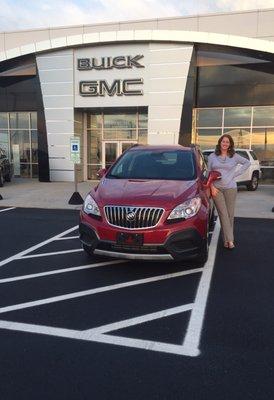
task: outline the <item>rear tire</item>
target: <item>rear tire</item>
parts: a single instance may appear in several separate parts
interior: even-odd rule
[[[252,179],[251,180],[247,185],[247,190],[249,191],[253,191],[257,190],[258,186],[258,183],[259,181],[257,173],[253,173],[252,175]]]
[[[83,249],[88,256],[90,257],[94,255],[94,253],[92,249],[90,249],[92,248],[84,244],[82,244]]]

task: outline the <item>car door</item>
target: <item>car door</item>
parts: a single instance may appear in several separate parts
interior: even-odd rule
[[[236,178],[236,182],[242,182],[249,181],[251,179],[250,174],[250,168],[248,168],[244,173],[237,177]],[[243,150],[236,150],[236,153],[243,157],[252,162],[249,157],[249,155],[247,151]],[[238,164],[237,166],[237,170],[239,170],[241,168],[241,164]]]

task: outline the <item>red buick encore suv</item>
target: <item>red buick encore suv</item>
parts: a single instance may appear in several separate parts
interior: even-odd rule
[[[158,260],[180,260],[188,258],[194,258],[201,263],[206,261],[208,253],[208,237],[209,227],[214,217],[213,206],[209,187],[212,182],[220,177],[219,173],[215,171],[208,173],[202,154],[196,147],[183,147],[179,145],[169,146],[147,146],[135,145],[121,155],[108,170],[101,170],[99,174],[101,178],[100,182],[87,196],[80,214],[80,223],[79,227],[80,237],[84,250],[90,255],[94,254],[127,259]]]

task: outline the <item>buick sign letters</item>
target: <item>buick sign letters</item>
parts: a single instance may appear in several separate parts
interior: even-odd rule
[[[91,96],[95,97],[108,95],[109,96],[124,96],[143,95],[143,91],[135,87],[143,84],[143,78],[137,78],[133,79],[115,79],[111,84],[104,80],[99,80],[81,81],[79,86],[80,96]],[[142,55],[133,56],[126,56],[106,57],[102,57],[100,61],[96,58],[81,58],[77,60],[77,69],[80,71],[101,70],[133,68],[144,68],[144,65],[140,64],[140,60],[145,56]]]

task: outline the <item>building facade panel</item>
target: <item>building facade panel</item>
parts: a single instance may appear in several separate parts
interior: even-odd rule
[[[251,37],[256,37],[257,35],[258,13],[254,11],[255,12],[247,12],[227,14],[215,15],[203,16],[199,16],[198,25],[199,23],[199,31],[204,32],[224,33],[235,35]]]
[[[48,137],[48,145],[51,146],[63,146],[68,144],[70,140],[71,135],[69,132],[68,134],[64,133],[58,133],[54,134],[49,134]]]
[[[49,172],[51,180],[63,180],[66,173],[71,174],[67,170],[73,169],[73,165],[69,158],[69,144],[68,135],[73,136],[74,132],[74,119],[73,96],[66,93],[73,93],[73,50],[62,51],[49,53],[42,56],[37,56],[37,64],[43,98],[43,102],[45,111],[45,117],[47,133],[50,139],[49,154]],[[59,144],[55,146],[53,136],[58,135]],[[66,69],[60,69],[60,60],[64,61]],[[56,160],[59,160],[58,168],[55,168]],[[62,161],[66,160],[63,169],[61,167]],[[64,82],[59,86],[54,84],[59,82]],[[62,136],[63,142],[59,143]],[[64,133],[64,136],[59,135]]]
[[[52,108],[60,109],[64,108],[73,107],[74,105],[74,99],[73,95],[61,94],[60,95],[58,90],[56,94],[46,94],[43,96],[44,100],[45,107]]]
[[[68,83],[62,83],[56,82],[52,83],[44,82],[43,85],[43,92],[44,96],[56,96],[60,93],[62,93],[62,96],[73,96],[73,88],[72,86],[67,84]],[[54,89],[55,94],[52,94],[52,93]]]
[[[98,32],[103,31],[118,31],[120,28],[120,24],[118,23],[112,23],[108,24],[103,24],[85,25],[83,27],[83,33],[85,34]]]
[[[0,33],[0,53],[5,51],[5,33]]]
[[[198,17],[189,17],[187,18],[177,18],[159,19],[158,22],[158,29],[171,30],[195,31],[198,31]]]
[[[71,135],[73,135],[74,129],[73,110],[72,108],[69,115],[71,119],[62,120],[60,117],[58,120],[50,120],[46,119],[47,129],[47,130],[49,134],[62,133],[71,133]]]
[[[264,38],[273,37],[274,35],[274,10],[270,10],[266,11],[259,11],[258,16],[258,36]]]
[[[166,77],[164,78],[151,78],[150,81],[150,91],[154,93],[159,92],[159,93],[167,91],[176,91],[184,86],[187,78],[183,77],[182,78],[178,77],[174,77],[170,78],[171,77]]]
[[[181,105],[177,106],[178,105],[173,106],[169,105],[159,105],[161,106],[155,105],[151,105],[150,108],[150,115],[152,119],[155,119],[160,117],[166,119],[164,118],[168,118],[175,119],[180,118],[182,112]]]
[[[154,64],[160,64],[164,65],[169,64],[181,63],[183,58],[187,57],[187,60],[190,56],[191,58],[192,51],[192,47],[190,46],[169,46],[168,45],[164,46],[158,44],[158,46],[153,46],[153,48],[150,44],[150,48],[151,56],[153,52],[153,59],[151,63]]]
[[[45,108],[45,116],[47,121],[61,121],[62,124],[63,122],[64,121],[69,121],[70,117],[71,119],[71,114],[73,110],[73,107],[67,107],[63,108]]]
[[[49,29],[42,29],[40,30],[30,30],[10,32],[6,32],[5,35],[5,48],[6,50],[29,44],[35,42],[45,41],[50,39],[49,33]]]
[[[66,151],[70,149],[65,148],[65,149],[60,146],[59,148],[63,155],[64,153],[65,157],[61,158],[60,157],[58,152],[58,159],[55,155],[54,157],[55,152],[52,152],[51,155],[51,174],[54,170],[55,175],[58,169],[61,173],[61,171],[70,171],[73,169],[72,166],[71,162],[69,159],[69,151]]]
[[[74,170],[67,170],[59,169],[61,170],[55,169],[57,170],[52,170],[51,173],[50,177],[52,182],[56,181],[69,182],[73,182],[74,180]]]
[[[73,68],[62,69],[58,68],[55,70],[51,69],[49,70],[40,68],[39,72],[40,78],[43,83],[60,82],[60,83],[67,82],[73,84]]]
[[[149,21],[137,21],[128,23],[126,22],[120,22],[119,27],[120,30],[133,30],[154,29],[158,29],[158,24],[157,20],[153,20]]]
[[[43,70],[47,71],[52,70],[61,69],[59,70],[67,69],[71,69],[71,52],[69,53],[64,53],[62,50],[59,55],[48,54],[48,56],[46,56],[42,57],[43,61]]]
[[[149,68],[150,76],[152,76],[155,78],[160,78],[164,76],[172,78],[181,77],[187,77],[188,69],[189,65],[187,61],[182,61],[181,59],[181,62],[175,63],[167,63],[169,62],[164,63],[154,64],[155,63],[150,64]]]
[[[68,36],[72,35],[76,35],[83,34],[83,26],[71,26],[73,27],[64,28],[66,27],[60,28],[50,28],[49,31],[50,39],[54,39],[56,38]]]

